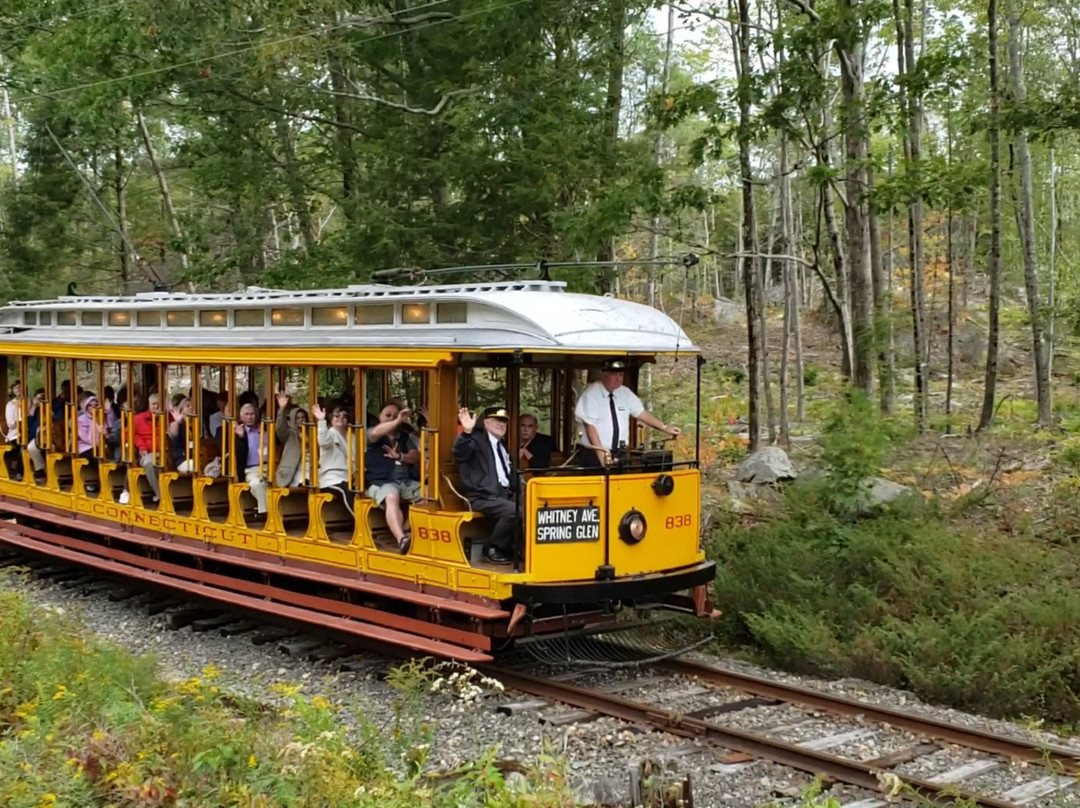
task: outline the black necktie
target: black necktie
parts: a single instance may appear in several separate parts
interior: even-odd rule
[[[612,429],[611,450],[617,450],[619,446],[620,433],[619,422],[613,393],[609,393],[609,403],[612,422]]]
[[[507,460],[507,456],[504,451],[501,443],[496,443],[496,454],[503,471],[508,481],[510,480],[510,472]]]

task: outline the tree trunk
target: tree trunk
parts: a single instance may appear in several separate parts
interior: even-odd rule
[[[888,216],[888,250],[884,256],[885,289],[887,316],[887,329],[885,343],[888,388],[886,392],[891,413],[895,412],[896,400],[896,358],[895,329],[892,317],[894,294],[896,236],[895,231],[895,216],[891,207]],[[894,173],[894,150],[890,147],[888,159],[888,172],[891,179]]]
[[[1055,344],[1056,304],[1056,261],[1058,230],[1056,168],[1055,161],[1055,151],[1052,146],[1049,151],[1050,236],[1049,247],[1048,270],[1049,279],[1048,298],[1046,372],[1048,379],[1052,379]]]
[[[853,337],[851,323],[849,286],[843,244],[837,220],[832,186],[829,181],[824,180],[821,187],[823,211],[835,276],[836,294],[833,298],[842,342],[842,371],[846,378],[851,379],[853,364]],[[816,146],[818,163],[824,167],[828,167],[830,163],[828,143],[824,142]],[[826,109],[822,111],[823,131],[828,132],[831,125],[830,117]]]
[[[1023,255],[1025,286],[1032,337],[1032,350],[1039,426],[1047,427],[1052,423],[1051,394],[1047,364],[1043,316],[1040,297],[1036,248],[1031,159],[1027,128],[1022,125],[1017,132],[1017,156],[1020,174],[1020,204],[1018,210],[1018,219]],[[1021,56],[1021,40],[1023,32],[1018,10],[1014,2],[1009,15],[1009,33],[1008,46],[1014,103],[1021,109],[1026,101],[1026,89]]]
[[[335,144],[340,173],[342,210],[350,221],[356,221],[358,212],[355,208],[356,160],[353,150],[353,135],[346,126],[336,126],[334,133]],[[333,103],[337,120],[346,123],[352,122],[351,107],[344,95],[351,91],[348,80],[347,69],[340,55],[332,49],[328,54],[327,61],[333,96]]]
[[[767,262],[761,258],[753,258],[753,262],[757,291],[757,311],[759,319],[759,327],[758,338],[762,386],[764,397],[764,407],[769,438],[770,443],[775,443],[777,438],[775,412],[771,381],[766,313],[765,280]],[[756,241],[754,251],[756,251]]]
[[[884,271],[880,224],[873,202],[875,190],[875,181],[873,169],[867,168],[867,192],[872,204],[868,205],[868,218],[870,249],[870,263],[872,294],[875,313],[876,368],[880,398],[880,408],[883,413],[891,414],[894,408],[894,398],[890,396],[892,365],[892,357],[888,349],[891,339],[891,300],[887,287]]]
[[[787,257],[781,260],[783,287],[784,309],[780,369],[780,416],[779,421],[781,442],[786,446],[790,446],[789,407],[789,360],[793,315],[793,310],[797,305],[793,274],[793,261]],[[793,254],[794,246],[792,235],[790,178],[788,172],[788,139],[786,131],[781,131],[779,176],[780,229],[781,233],[779,254],[787,256]]]
[[[189,266],[189,252],[187,244],[172,198],[165,173],[157,158],[147,126],[141,109],[136,109],[136,118],[140,132],[147,154],[159,186],[160,191],[171,229],[179,247],[180,262],[182,269],[186,272]]]
[[[9,92],[5,83],[0,89],[0,116],[6,122],[8,159],[11,169],[11,182],[15,182],[17,178],[18,156],[15,133],[16,127],[10,104]],[[3,54],[0,52],[0,72],[3,68]]]
[[[990,283],[987,349],[983,401],[978,430],[987,430],[992,426],[995,409],[996,384],[998,369],[1000,303],[1002,274],[1001,249],[1001,209],[1000,144],[1000,100],[997,27],[997,0],[988,0],[988,43],[990,86],[990,143],[991,173],[990,196],[991,240],[989,271]]]
[[[289,122],[282,116],[275,121],[275,130],[282,153],[286,185],[289,190],[290,203],[298,219],[300,235],[308,252],[317,245],[316,229],[308,202],[302,174],[297,158],[293,133]]]
[[[954,220],[953,199],[948,196],[946,247],[948,279],[947,290],[948,337],[947,342],[947,376],[945,406],[946,422],[946,432],[952,432],[952,406],[955,381],[956,337],[957,308],[956,303],[956,280],[958,263],[954,246]],[[951,113],[946,111],[946,126],[947,166],[950,176],[953,168],[953,130]]]
[[[736,63],[737,74],[739,115],[738,135],[739,162],[742,190],[742,248],[739,252],[745,299],[748,342],[749,427],[749,451],[754,452],[760,444],[760,405],[759,396],[760,384],[759,347],[760,343],[756,272],[756,230],[753,179],[750,158],[752,132],[751,125],[750,29],[749,0],[737,0],[738,18],[736,37],[738,44]]]
[[[610,39],[606,95],[601,124],[606,151],[604,158],[607,162],[607,174],[611,174],[616,164],[616,151],[618,147],[622,107],[625,65],[626,0],[610,0],[609,7],[610,15],[608,33]],[[597,277],[597,289],[600,294],[609,294],[620,282],[616,269],[602,268]],[[597,251],[596,260],[602,262],[614,260],[614,240],[611,239]]]
[[[876,357],[874,319],[874,299],[870,263],[869,248],[867,159],[869,150],[869,135],[863,103],[864,85],[864,60],[863,27],[858,17],[859,10],[857,0],[841,0],[841,14],[845,19],[843,40],[838,39],[836,46],[840,61],[843,99],[841,123],[844,134],[846,169],[846,191],[845,224],[847,245],[846,258],[850,281],[852,348],[852,381],[870,397],[874,394]]]
[[[922,206],[921,189],[915,189],[908,204],[908,226],[910,281],[915,373],[915,391],[913,405],[916,426],[919,431],[925,428],[928,408],[928,356],[922,269]],[[917,92],[908,92],[906,82],[901,82],[901,101],[906,110],[905,160],[908,176],[917,176],[921,159],[921,99]],[[914,65],[913,24],[913,1],[905,1],[905,14],[901,15],[898,0],[893,0],[897,31],[899,76],[908,76]]]
[[[948,272],[947,305],[948,327],[947,356],[947,377],[945,407],[946,421],[946,431],[951,432],[952,399],[954,383],[956,312],[956,296],[955,285],[956,263],[953,245],[953,211],[951,203],[947,212],[947,223],[946,246]],[[951,165],[951,133],[950,131],[949,160]]]
[[[117,207],[116,212],[117,226],[119,241],[118,251],[119,257],[119,271],[122,287],[125,293],[129,292],[128,285],[132,280],[132,262],[136,257],[130,254],[130,241],[127,230],[126,211],[125,162],[122,148],[118,143],[114,148],[114,169],[113,184]]]
[[[660,92],[662,97],[666,95],[668,89],[675,23],[675,7],[670,3],[668,7],[666,40],[662,70]],[[652,161],[654,168],[658,169],[662,163],[663,140],[663,128],[657,124],[652,145]],[[659,236],[660,218],[657,212],[651,219],[650,252],[650,258],[655,261],[659,254]],[[648,302],[650,306],[655,306],[657,293],[656,284],[656,267],[651,265],[648,268]]]

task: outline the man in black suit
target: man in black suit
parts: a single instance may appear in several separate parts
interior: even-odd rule
[[[552,440],[550,436],[538,432],[538,423],[536,417],[529,413],[519,416],[519,465],[526,469],[545,469],[551,467]]]
[[[518,519],[517,508],[512,496],[516,479],[504,441],[507,432],[509,416],[503,407],[488,407],[482,412],[480,425],[476,417],[466,408],[461,408],[458,415],[463,431],[456,438],[452,448],[461,480],[464,495],[468,498],[472,509],[482,512],[485,517],[494,520],[494,525],[489,539],[483,550],[483,558],[493,564],[510,564],[513,558]]]

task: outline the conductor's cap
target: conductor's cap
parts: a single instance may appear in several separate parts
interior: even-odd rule
[[[493,418],[505,421],[509,421],[509,416],[507,410],[501,406],[492,406],[484,409],[482,415],[483,419]]]
[[[602,365],[602,371],[621,372],[627,371],[628,364],[622,360],[607,360]]]

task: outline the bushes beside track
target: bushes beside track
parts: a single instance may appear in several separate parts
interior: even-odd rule
[[[421,714],[424,694],[461,680],[452,676],[439,682],[429,668],[417,664],[398,669],[390,678],[397,691],[394,726],[377,727],[356,715],[356,725],[346,730],[334,706],[321,697],[304,698],[297,687],[278,687],[265,704],[229,696],[220,689],[219,671],[206,668],[201,676],[170,684],[158,678],[152,660],[136,658],[105,643],[81,637],[82,629],[67,616],[32,606],[23,595],[0,590],[0,804],[6,808],[96,808],[134,806],[232,806],[254,808],[321,806],[400,808],[455,806],[553,806],[571,804],[554,769],[528,773],[509,790],[491,758],[434,779],[424,769],[433,729]]]
[[[874,435],[883,433],[875,418],[854,405],[835,419],[823,441],[822,461],[830,476],[798,480],[784,491],[784,516],[748,525],[731,519],[713,532],[710,553],[717,560],[716,601],[724,613],[716,632],[723,644],[744,649],[765,663],[800,672],[834,676],[855,676],[910,690],[926,700],[1000,717],[1028,716],[1074,724],[1080,720],[1080,594],[1080,567],[1075,546],[1065,547],[1028,535],[972,527],[931,501],[916,498],[895,504],[872,519],[852,515],[853,482],[877,470],[885,444]]]

